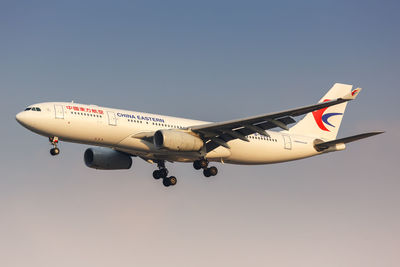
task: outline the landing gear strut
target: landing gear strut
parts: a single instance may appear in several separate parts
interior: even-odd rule
[[[53,147],[54,148],[50,149],[50,154],[53,156],[55,156],[59,154],[60,153],[60,149],[57,147],[58,141],[58,137],[49,137],[49,140]]]
[[[158,170],[153,171],[153,175],[154,179],[158,179],[157,180],[161,178],[163,179],[163,185],[167,187],[170,186],[176,185],[177,181],[177,177],[173,176],[168,177],[168,171],[166,167],[165,166],[165,161],[163,160],[158,160],[157,163]]]
[[[217,168],[213,166],[208,168],[208,166],[209,162],[205,159],[203,158],[204,159],[197,160],[193,162],[193,167],[197,170],[203,169],[203,173],[205,177],[208,177],[217,175],[218,171],[218,169]]]

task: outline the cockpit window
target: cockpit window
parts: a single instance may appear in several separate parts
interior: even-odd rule
[[[39,111],[40,113],[41,109],[38,107],[29,107],[25,109],[25,111],[29,111],[30,110],[35,111]]]

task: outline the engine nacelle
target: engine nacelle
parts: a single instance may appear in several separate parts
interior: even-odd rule
[[[154,145],[158,148],[165,148],[169,150],[176,151],[199,151],[204,145],[203,140],[198,137],[191,134],[183,131],[173,130],[157,130],[154,135]]]
[[[131,156],[122,152],[116,151],[112,149],[108,148],[94,147],[96,148],[89,148],[85,151],[84,156],[84,161],[87,167],[104,170],[108,170],[129,169],[132,165],[132,161]]]

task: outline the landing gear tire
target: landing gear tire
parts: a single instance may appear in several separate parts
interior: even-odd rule
[[[170,177],[166,179],[168,179],[171,186],[173,186],[177,184],[177,178],[173,176]]]
[[[202,169],[206,169],[208,165],[208,161],[205,159],[201,159],[199,160],[195,160],[193,163],[193,165],[194,169],[198,170]]]
[[[205,170],[204,168],[203,173],[205,177],[210,177],[211,175],[211,174],[208,168],[206,169]]]
[[[202,168],[200,163],[201,162],[197,160],[193,162],[193,165],[194,169],[199,170]]]
[[[169,179],[168,178],[164,178],[163,180],[163,184],[165,187],[169,187],[170,186]]]
[[[166,178],[168,174],[168,170],[165,168],[162,169],[153,171],[153,178],[155,179]]]
[[[210,176],[216,176],[218,172],[218,169],[217,168],[213,166],[214,167],[211,167],[208,169],[210,174],[212,175]]]
[[[203,170],[203,173],[205,177],[209,177],[217,175],[218,171],[219,170],[215,167],[209,167],[211,168],[207,168]]]
[[[55,156],[59,154],[60,152],[59,148],[55,147],[55,148],[50,149],[50,154],[53,156]]]
[[[167,187],[169,186],[169,182],[167,178],[164,178],[163,180],[163,184],[166,188]]]
[[[203,169],[207,168],[208,164],[208,161],[206,159],[203,159],[199,160],[199,163],[202,169],[203,167]]]
[[[154,172],[153,170],[153,178],[157,180],[161,178],[160,171],[159,170],[155,170]]]
[[[163,168],[159,170],[160,176],[162,178],[166,178],[168,175],[168,170],[165,168]]]
[[[158,170],[153,171],[153,175],[154,179],[158,179],[162,178],[163,185],[166,187],[175,185],[177,182],[177,181],[176,177],[173,176],[167,177],[169,172],[167,168],[165,166],[165,161],[163,160],[158,160],[157,163]]]
[[[176,185],[177,181],[176,177],[173,176],[169,177],[163,178],[163,184],[166,188],[167,187]]]

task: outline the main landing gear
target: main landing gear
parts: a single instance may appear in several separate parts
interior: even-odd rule
[[[49,139],[50,143],[54,146],[52,147],[54,148],[50,149],[50,154],[53,156],[55,156],[59,154],[60,153],[60,149],[57,147],[58,141],[58,137],[49,137]]]
[[[158,170],[153,171],[153,175],[154,179],[158,179],[162,178],[163,180],[163,185],[167,187],[176,185],[177,181],[177,177],[173,176],[168,177],[168,171],[166,167],[165,166],[165,162],[164,160],[160,160],[158,161],[157,162]]]
[[[203,173],[205,177],[208,177],[217,175],[218,171],[218,170],[216,167],[212,166],[213,167],[208,167],[209,162],[205,159],[201,159],[193,162],[193,167],[197,170],[203,169]]]

